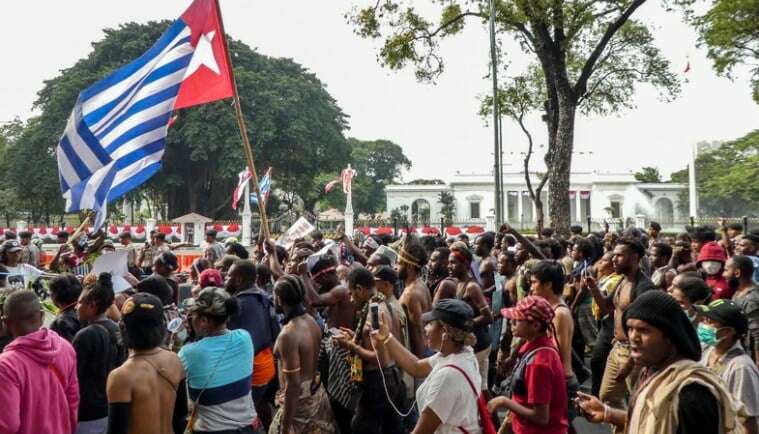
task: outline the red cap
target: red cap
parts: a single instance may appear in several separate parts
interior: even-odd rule
[[[201,272],[199,276],[199,284],[201,288],[212,287],[224,287],[224,282],[221,274],[219,270],[215,269],[206,269]]]
[[[715,241],[711,241],[704,244],[701,249],[698,256],[697,262],[710,261],[726,262],[726,254],[724,249],[719,243]]]
[[[518,320],[525,320],[538,321],[548,323],[554,318],[554,312],[549,303],[544,298],[537,296],[528,296],[517,303],[515,307],[501,309],[501,315],[509,319]]]

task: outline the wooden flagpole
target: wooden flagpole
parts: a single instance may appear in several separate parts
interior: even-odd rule
[[[232,64],[231,54],[227,42],[219,0],[215,0],[215,4],[219,18],[220,29],[222,34],[222,41],[226,52],[228,65],[230,72],[234,95],[234,100],[235,114],[241,134],[247,163],[252,175],[253,188],[256,194],[261,221],[261,232],[266,240],[270,238],[268,222],[265,207],[260,190],[258,178],[251,146],[249,140],[241,106],[238,90]],[[244,200],[251,200],[247,196]]]

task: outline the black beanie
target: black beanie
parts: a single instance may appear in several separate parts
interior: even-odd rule
[[[700,362],[701,356],[701,346],[695,330],[679,303],[667,293],[659,290],[649,290],[639,296],[628,306],[623,315],[623,326],[627,334],[627,319],[636,319],[644,321],[661,330],[666,337],[675,345],[681,356]]]

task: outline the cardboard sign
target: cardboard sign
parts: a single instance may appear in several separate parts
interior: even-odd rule
[[[310,223],[304,217],[300,217],[285,233],[278,241],[279,243],[288,247],[298,238],[302,238],[314,231],[315,227]]]

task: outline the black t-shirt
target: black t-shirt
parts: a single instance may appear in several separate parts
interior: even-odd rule
[[[693,383],[682,388],[679,395],[678,415],[679,423],[676,434],[719,434],[720,414],[717,399],[705,386]]]
[[[108,404],[106,392],[106,385],[108,374],[123,363],[126,357],[126,352],[118,326],[112,320],[107,320],[93,323],[81,329],[75,336],[72,343],[77,355],[77,369],[80,393],[79,420],[88,421],[108,417]]]
[[[60,312],[52,323],[49,328],[68,341],[71,342],[76,334],[81,328],[81,324],[77,316],[75,309],[73,307]]]

